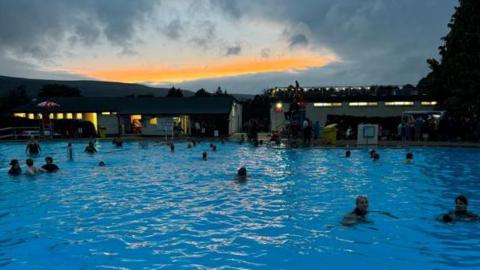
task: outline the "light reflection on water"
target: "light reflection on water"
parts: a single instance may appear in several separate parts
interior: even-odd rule
[[[229,143],[217,145],[217,152],[209,152],[207,141],[192,149],[187,149],[186,143],[178,143],[174,154],[165,146],[151,142],[148,149],[140,149],[137,143],[128,141],[123,149],[116,149],[108,143],[102,143],[98,154],[91,156],[82,153],[84,144],[75,144],[75,162],[66,161],[66,143],[43,143],[43,153],[34,159],[39,166],[47,155],[53,156],[61,169],[60,173],[14,178],[6,176],[8,161],[12,158],[25,159],[24,145],[5,143],[0,145],[1,178],[0,185],[0,265],[10,268],[41,268],[45,269],[84,268],[173,268],[216,268],[297,269],[328,268],[347,269],[354,268],[427,269],[480,268],[480,235],[477,224],[442,224],[435,221],[435,216],[452,208],[454,197],[461,193],[470,198],[470,209],[479,211],[480,171],[480,151],[473,149],[413,148],[415,159],[414,164],[403,164],[406,149],[380,148],[381,160],[375,163],[368,159],[368,149],[352,149],[352,158],[345,159],[343,149],[277,149]],[[347,228],[338,225],[343,215],[353,208],[355,195],[368,194],[371,209],[388,211],[401,218],[393,219],[377,214],[369,214],[373,223]],[[236,170],[242,166],[248,167],[249,179],[244,185],[234,182]],[[202,151],[208,151],[209,161],[201,161]],[[106,167],[97,167],[99,160],[105,161]]]

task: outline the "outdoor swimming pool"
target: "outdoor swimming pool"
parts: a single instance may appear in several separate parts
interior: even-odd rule
[[[62,170],[55,174],[44,174],[33,177],[22,176],[13,178],[6,175],[9,159],[19,158],[25,171],[25,144],[0,143],[0,265],[7,269],[29,268],[40,269],[207,269],[374,269],[429,269],[480,268],[480,223],[445,224],[435,221],[436,216],[454,208],[454,197],[462,193],[470,199],[469,209],[480,213],[480,150],[452,148],[411,148],[415,156],[414,164],[403,164],[406,149],[380,148],[381,161],[373,162],[368,158],[368,149],[352,149],[352,158],[344,159],[344,149],[277,149],[230,143],[218,144],[217,152],[209,151],[209,141],[187,150],[186,143],[178,143],[174,154],[167,146],[150,143],[148,149],[140,149],[137,142],[127,142],[123,148],[116,149],[108,142],[100,142],[99,152],[92,156],[82,153],[85,142],[75,144],[75,162],[66,161],[66,142],[42,143],[43,152],[34,160],[37,166],[42,165],[45,156],[52,155]],[[357,194],[369,195],[371,209],[388,211],[401,218],[395,219],[376,214],[369,215],[374,222],[347,228],[339,225],[343,215],[353,209]],[[245,185],[233,181],[236,170],[243,165],[247,167],[250,178]],[[209,152],[209,161],[201,161],[202,151]],[[105,161],[106,167],[97,167],[99,160]]]

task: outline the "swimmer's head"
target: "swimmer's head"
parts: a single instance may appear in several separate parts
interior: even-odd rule
[[[27,167],[28,166],[32,166],[34,163],[32,159],[30,158],[26,160]]]
[[[456,196],[455,203],[455,207],[456,211],[463,212],[463,211],[467,211],[468,204],[468,200],[465,196],[461,195],[457,197]]]
[[[375,161],[380,159],[380,155],[378,153],[374,152],[372,155],[372,159],[375,160]]]
[[[53,158],[49,156],[45,158],[45,162],[48,164],[54,163],[53,162]]]
[[[207,152],[203,152],[202,155],[202,159],[206,161],[208,157],[207,154]]]
[[[17,159],[13,159],[10,161],[10,165],[14,167],[20,166],[19,165],[19,161]]]
[[[348,149],[345,153],[345,157],[348,157],[346,158],[351,157],[351,151],[349,150]]]
[[[72,143],[68,143],[68,147],[71,147],[72,145]]]
[[[410,152],[406,154],[406,158],[408,161],[413,160],[413,154]]]
[[[361,211],[365,212],[368,210],[369,202],[368,204],[368,199],[367,197],[363,195],[358,195],[356,199],[356,208]]]
[[[107,165],[102,161],[100,161],[98,165],[98,166],[103,167]]]
[[[237,176],[242,177],[246,177],[247,175],[247,171],[245,167],[240,167],[242,168],[238,169],[237,174]]]

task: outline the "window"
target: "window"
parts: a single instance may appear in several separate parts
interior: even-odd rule
[[[76,119],[82,119],[83,117],[82,118],[82,113],[76,113]]]
[[[73,114],[71,113],[66,113],[66,119],[73,119]]]
[[[57,113],[57,119],[63,119],[64,117],[63,113]]]
[[[34,119],[34,114],[33,113],[29,113],[28,116],[29,119]]]
[[[414,102],[412,101],[395,101],[391,102],[385,102],[384,105],[387,106],[413,106],[414,104]]]
[[[423,106],[433,106],[437,105],[437,102],[435,101],[422,101],[421,104]]]
[[[15,118],[16,117],[20,117],[25,118],[26,117],[26,113],[14,113]]]
[[[108,112],[102,112],[101,115],[109,115],[112,113]]]
[[[149,125],[156,126],[158,122],[158,121],[157,117],[154,117],[149,120]]]
[[[52,113],[49,114],[49,119],[54,119],[54,114]]]
[[[378,102],[349,102],[349,106],[354,107],[363,107],[374,106],[378,106]]]
[[[338,102],[334,103],[314,103],[314,107],[341,107],[342,105],[342,103]]]

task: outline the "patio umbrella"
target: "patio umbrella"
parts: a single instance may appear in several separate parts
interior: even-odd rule
[[[57,103],[52,101],[44,101],[39,103],[35,106],[42,108],[47,111],[50,109],[58,107],[60,107],[61,106]],[[43,112],[42,115],[42,123],[41,127],[42,135],[44,135],[45,121],[50,121],[49,117],[47,112]],[[51,129],[51,125],[49,125],[51,130],[51,135],[53,138],[53,129]]]

